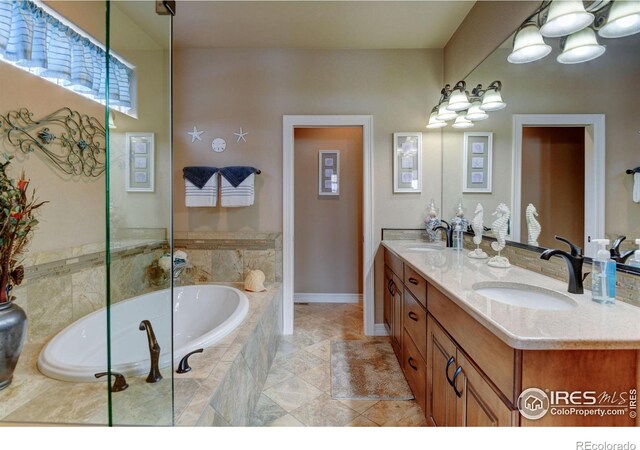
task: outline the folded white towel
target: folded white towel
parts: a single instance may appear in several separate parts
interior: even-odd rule
[[[214,174],[201,189],[185,178],[185,205],[188,207],[215,207],[217,204],[218,182],[218,175]]]
[[[633,197],[633,201],[637,203],[640,203],[640,172],[635,172],[634,175]]]
[[[255,197],[254,183],[255,179],[255,174],[251,174],[241,183],[236,188],[223,176],[221,176],[221,207],[244,207],[253,205]]]

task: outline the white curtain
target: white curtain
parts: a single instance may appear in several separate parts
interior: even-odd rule
[[[19,66],[26,68],[44,78],[52,79],[71,89],[102,103],[106,100],[106,52],[69,27],[50,15],[30,1],[10,1],[0,0],[0,58]],[[133,71],[113,56],[109,56],[109,106],[131,107],[131,83]]]

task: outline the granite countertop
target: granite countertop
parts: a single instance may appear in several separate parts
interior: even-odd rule
[[[425,279],[444,293],[455,303],[512,348],[527,350],[574,349],[640,349],[640,308],[620,302],[608,306],[591,301],[591,292],[586,289],[583,295],[568,294],[567,283],[515,266],[506,269],[489,267],[486,261],[468,258],[468,249],[459,253],[451,249],[428,252],[408,251],[409,247],[425,243],[421,241],[395,240],[383,240],[382,245],[397,255],[422,275]],[[539,310],[509,305],[492,300],[474,291],[472,287],[475,283],[488,281],[522,283],[552,290],[565,295],[576,301],[577,306],[569,310]]]

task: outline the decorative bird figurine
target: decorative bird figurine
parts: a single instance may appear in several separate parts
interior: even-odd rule
[[[538,214],[535,206],[531,203],[529,203],[526,209],[525,215],[528,229],[528,245],[539,246],[537,239],[541,232],[541,227],[539,223],[535,218]]]

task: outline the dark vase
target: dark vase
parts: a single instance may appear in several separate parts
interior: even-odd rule
[[[6,303],[0,304],[0,391],[10,385],[24,342],[26,334],[27,320],[26,314],[22,308],[10,301]]]

